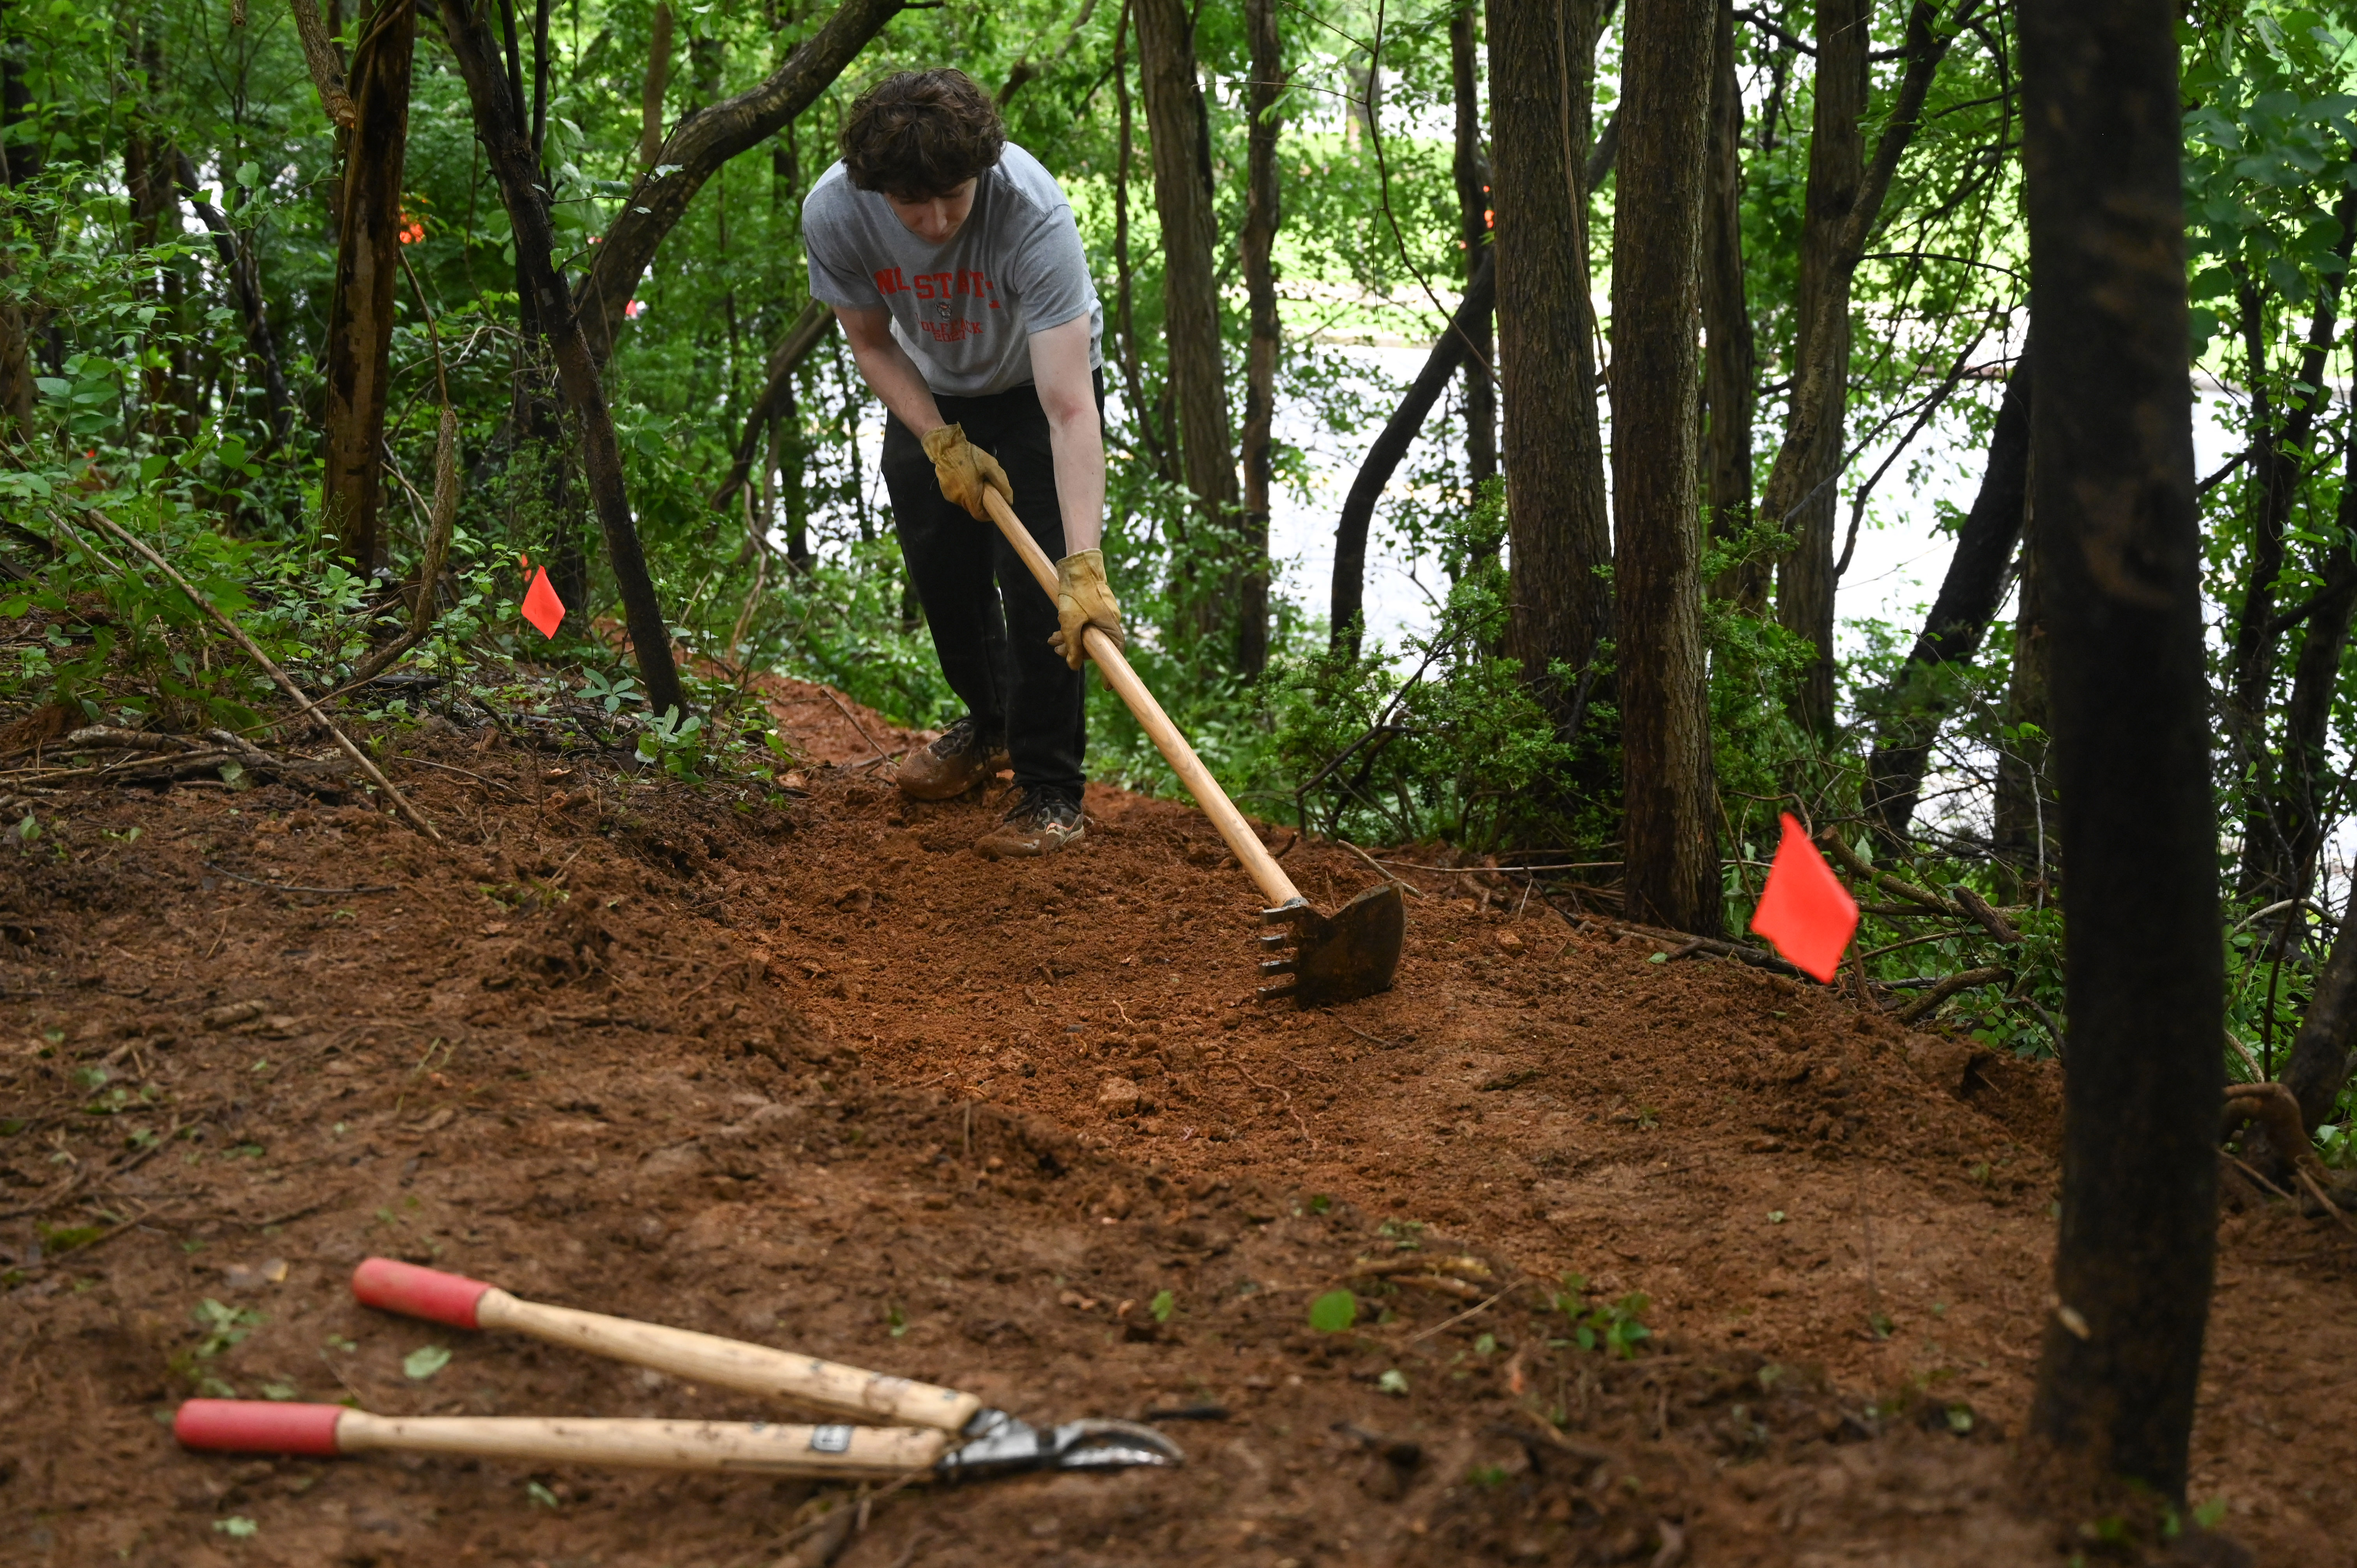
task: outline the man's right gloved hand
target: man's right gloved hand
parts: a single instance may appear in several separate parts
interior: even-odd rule
[[[1012,507],[1012,487],[1002,467],[990,454],[968,443],[960,424],[951,424],[937,428],[921,437],[923,449],[933,463],[942,495],[978,521],[990,521],[984,497],[985,489],[995,489]]]

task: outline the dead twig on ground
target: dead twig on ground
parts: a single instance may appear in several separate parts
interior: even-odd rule
[[[893,758],[868,734],[837,694],[830,687],[821,686],[821,690],[836,709],[860,736],[877,753],[877,761],[888,763]]]
[[[339,747],[386,796],[399,814],[437,846],[446,843],[436,828],[411,805],[404,795],[349,737],[234,621],[204,597],[155,550],[125,531],[102,512],[92,508],[85,514],[115,539],[135,552],[163,574],[231,637],[298,705],[303,712],[326,727]],[[54,511],[51,518],[71,535],[73,530]]]

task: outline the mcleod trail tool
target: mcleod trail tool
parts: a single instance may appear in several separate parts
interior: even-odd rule
[[[1082,1420],[1040,1429],[983,1404],[971,1394],[725,1337],[522,1300],[482,1281],[372,1257],[353,1273],[353,1292],[361,1304],[462,1328],[502,1328],[694,1380],[781,1399],[814,1411],[897,1423],[887,1426],[558,1417],[382,1417],[338,1406],[220,1400],[186,1401],[175,1417],[175,1435],[188,1448],[328,1456],[382,1449],[619,1466],[846,1479],[952,1480],[1041,1469],[1102,1469],[1179,1464],[1179,1451],[1153,1428],[1120,1421]]]
[[[1291,998],[1306,1007],[1354,1000],[1390,989],[1405,940],[1405,903],[1397,884],[1388,881],[1361,893],[1329,918],[1310,906],[1249,826],[1111,639],[1092,626],[1083,633],[1086,650],[1270,903],[1261,915],[1265,925],[1287,928],[1261,937],[1264,952],[1292,949],[1291,956],[1262,962],[1264,977],[1292,976],[1292,984],[1262,987],[1264,998]],[[995,522],[1051,600],[1056,595],[1057,571],[1002,496],[985,487],[983,497]]]

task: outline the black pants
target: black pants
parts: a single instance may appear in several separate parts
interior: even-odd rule
[[[881,462],[906,568],[924,610],[943,674],[986,736],[1005,734],[1017,785],[1079,801],[1082,791],[1085,737],[1083,679],[1048,643],[1059,624],[1055,607],[992,521],[975,520],[942,495],[933,467],[916,436],[895,416],[888,419]],[[975,397],[937,396],[943,420],[962,425],[967,440],[997,458],[1013,487],[1015,512],[1052,561],[1067,553],[1054,475],[1049,424],[1034,386],[1028,384],[999,393]]]

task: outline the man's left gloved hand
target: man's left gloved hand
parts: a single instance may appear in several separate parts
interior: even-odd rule
[[[994,489],[1012,506],[1011,485],[1002,467],[990,453],[970,444],[959,424],[938,426],[920,439],[924,450],[935,466],[938,483],[945,499],[965,510],[975,521],[991,521],[984,497],[985,489]]]
[[[1092,625],[1110,638],[1117,648],[1125,648],[1125,636],[1120,618],[1120,607],[1105,577],[1102,549],[1092,549],[1070,554],[1059,561],[1056,599],[1060,629],[1049,640],[1073,671],[1081,669],[1085,657],[1083,631]]]

